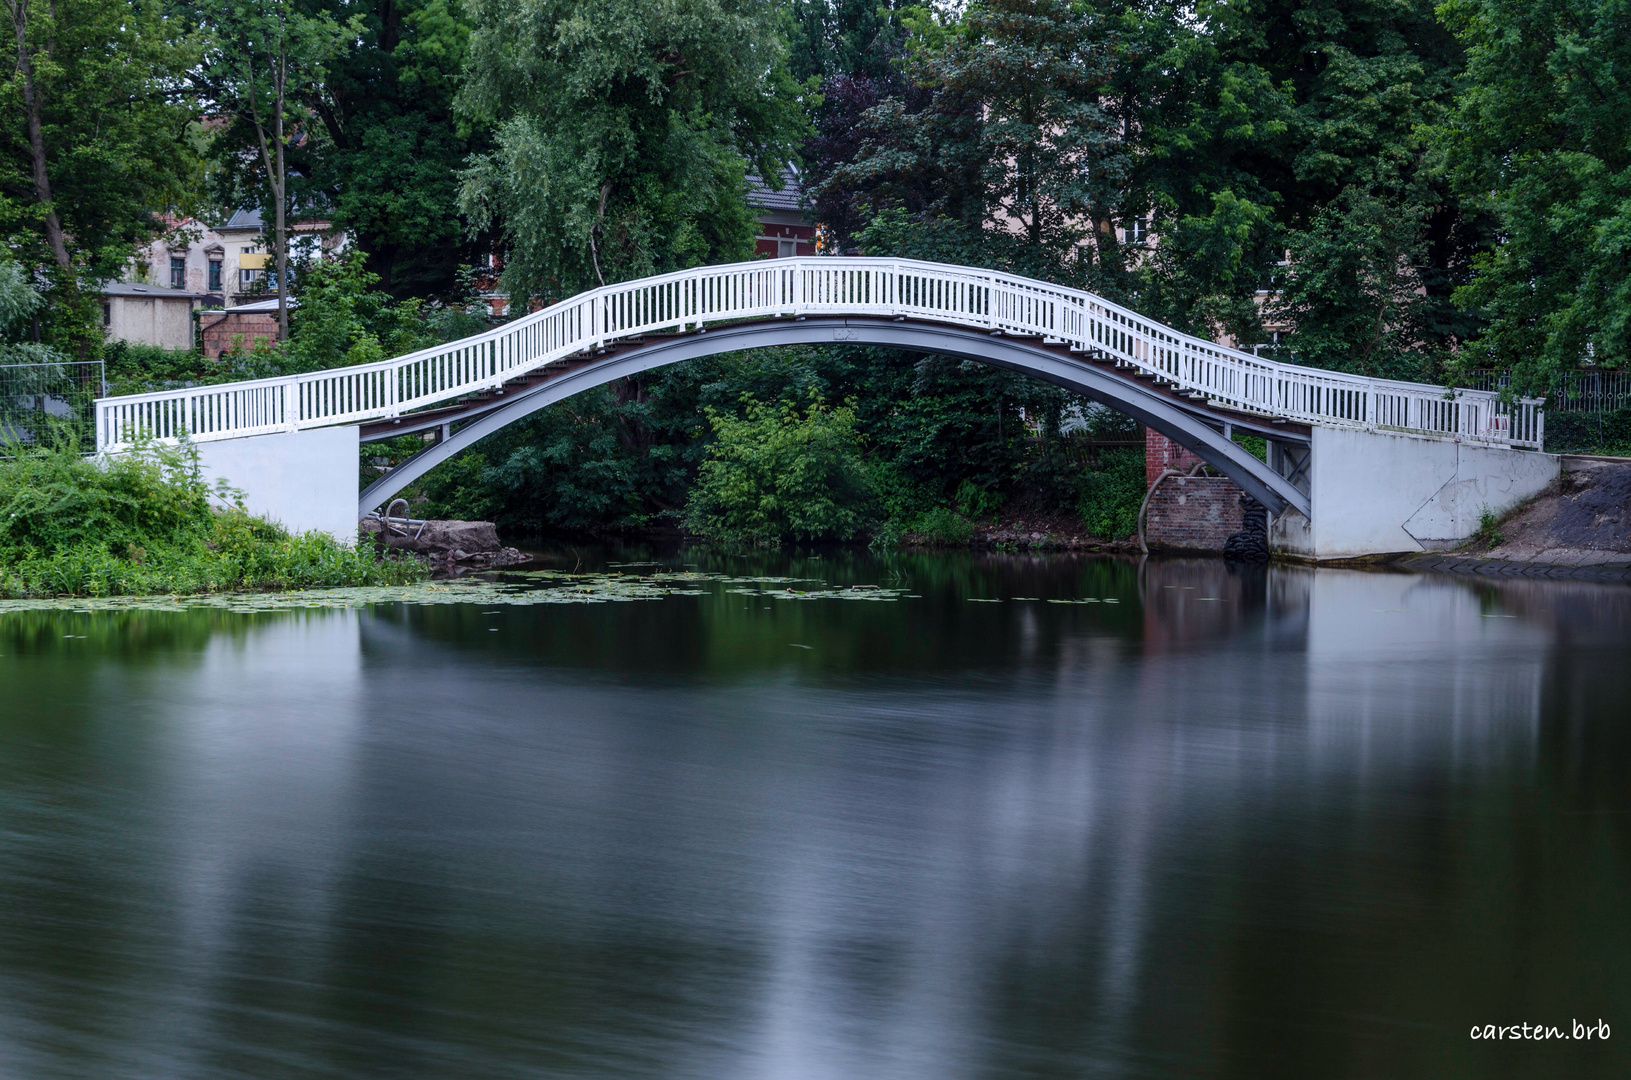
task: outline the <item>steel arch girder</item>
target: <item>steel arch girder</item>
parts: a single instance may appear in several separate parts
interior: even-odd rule
[[[1277,514],[1289,508],[1311,517],[1309,496],[1207,422],[1141,382],[1027,342],[954,326],[865,318],[813,318],[717,327],[691,335],[615,351],[601,362],[585,365],[524,391],[466,423],[449,437],[411,456],[364,490],[359,499],[359,516],[365,515],[437,466],[495,432],[543,408],[616,379],[668,364],[752,348],[824,344],[868,345],[983,362],[1025,373],[1081,394],[1135,418],[1193,452]]]

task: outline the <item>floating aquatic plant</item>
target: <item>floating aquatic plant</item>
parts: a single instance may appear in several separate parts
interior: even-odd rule
[[[785,582],[811,584],[815,579],[763,579],[762,584],[784,586],[780,590],[743,587],[735,583],[747,580],[724,575],[682,571],[634,575],[615,573],[571,573],[554,570],[506,572],[500,577],[465,578],[404,584],[280,591],[161,596],[0,600],[0,612],[55,610],[69,612],[222,610],[241,614],[306,609],[345,609],[384,604],[436,605],[475,604],[490,608],[563,604],[590,604],[658,600],[676,596],[701,596],[710,591],[703,586],[736,585],[725,592],[791,600],[835,599],[881,601],[900,599],[904,591],[868,587],[795,589]]]

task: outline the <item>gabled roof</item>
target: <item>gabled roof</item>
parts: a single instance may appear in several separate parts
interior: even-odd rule
[[[747,198],[748,204],[755,209],[783,211],[799,211],[802,187],[796,170],[789,168],[782,171],[782,185],[780,191],[771,191],[762,178],[755,174],[748,174],[747,179],[750,186]]]

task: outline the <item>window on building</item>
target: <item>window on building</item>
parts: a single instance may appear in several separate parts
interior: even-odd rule
[[[102,305],[102,317],[104,329],[111,326],[111,302],[104,302]]]
[[[1142,218],[1134,218],[1128,224],[1126,230],[1126,242],[1130,245],[1141,245],[1146,241],[1148,234],[1148,222]]]
[[[185,287],[185,261],[184,257],[171,255],[170,260],[170,288],[181,289]]]
[[[796,240],[781,239],[777,241],[777,257],[782,258],[788,258],[796,256]]]
[[[211,259],[208,263],[207,289],[212,292],[219,291],[223,288],[223,261],[216,259]]]

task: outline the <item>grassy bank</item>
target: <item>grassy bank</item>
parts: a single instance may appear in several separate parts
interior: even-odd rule
[[[214,510],[210,497],[231,502],[231,491],[213,491],[199,478],[196,455],[187,448],[148,446],[100,464],[79,455],[71,446],[27,447],[13,444],[0,448],[7,458],[0,462],[0,597],[155,595],[406,583],[426,576],[416,559],[378,558],[371,549],[346,547],[321,532],[296,535],[238,509]]]

